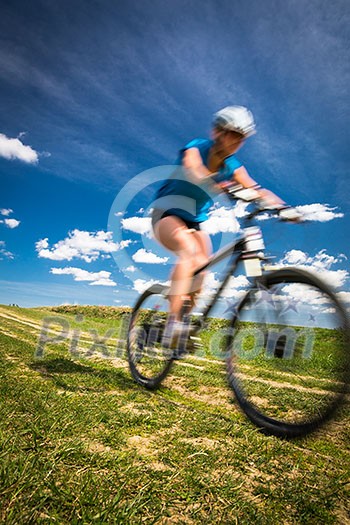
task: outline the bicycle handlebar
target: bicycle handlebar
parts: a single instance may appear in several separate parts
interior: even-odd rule
[[[301,214],[294,208],[289,206],[280,206],[272,207],[266,203],[257,190],[261,187],[257,185],[251,188],[245,188],[241,185],[233,184],[224,188],[224,192],[228,195],[231,200],[242,200],[246,202],[253,202],[259,204],[255,204],[256,209],[245,217],[247,221],[251,220],[259,214],[268,212],[272,214],[278,214],[281,220],[287,222],[301,222],[303,218]]]

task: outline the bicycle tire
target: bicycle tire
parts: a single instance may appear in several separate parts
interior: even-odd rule
[[[296,268],[285,268],[266,274],[256,282],[239,303],[236,313],[231,321],[227,344],[226,362],[229,382],[239,406],[250,420],[265,433],[284,438],[293,438],[305,436],[318,429],[333,417],[344,400],[349,390],[349,323],[346,311],[333,291],[321,280],[309,272]],[[257,298],[259,288],[270,294],[270,302],[274,299],[273,312],[276,319],[284,316],[293,318],[293,313],[286,315],[286,293],[307,292],[300,300],[311,298],[307,308],[320,309],[319,318],[324,320],[325,312],[332,314],[333,327],[310,327],[291,325],[286,328],[285,321],[274,324],[271,320],[271,304],[268,314],[264,313],[262,324],[241,320],[250,316],[242,314],[246,311],[252,316],[252,308],[261,302],[261,295]],[[290,333],[294,334],[293,344],[287,352],[287,340]],[[296,405],[289,411],[283,411],[283,403],[287,404],[292,402]],[[276,380],[272,380],[273,367],[278,365]],[[299,307],[301,320],[305,308],[303,303]],[[304,347],[298,347],[298,338],[303,340]],[[309,344],[311,336],[306,334],[312,334],[313,347]],[[249,364],[246,357],[250,352],[251,360]],[[307,352],[305,341],[307,337],[309,342]],[[265,392],[266,398],[260,397],[261,391]],[[260,317],[255,313],[255,319]],[[263,335],[258,330],[264,330]]]
[[[144,310],[149,299],[154,299],[158,297],[165,302],[167,302],[166,295],[168,289],[165,285],[156,284],[147,289],[139,298],[134,307],[131,314],[127,338],[127,354],[129,367],[132,375],[136,382],[142,386],[150,390],[156,390],[169,372],[173,364],[173,351],[168,349],[161,349],[161,328],[156,328],[155,336],[150,336],[152,328],[157,323],[156,319],[160,317],[164,317],[164,325],[166,318],[166,312],[159,312],[159,308],[154,310],[154,317],[152,309]],[[142,315],[147,315],[143,319]]]

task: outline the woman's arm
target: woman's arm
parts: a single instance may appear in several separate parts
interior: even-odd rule
[[[184,167],[189,179],[195,184],[202,185],[210,184],[210,190],[221,194],[224,188],[210,177],[216,173],[207,168],[203,163],[202,158],[198,149],[196,148],[190,148],[184,151],[182,162],[182,166]]]
[[[203,163],[199,150],[196,148],[188,148],[183,155],[182,164],[192,181],[197,184],[202,184],[208,181],[208,177],[213,174]],[[232,180],[219,183],[214,183],[211,181],[212,190],[220,192],[230,185],[234,182],[239,184],[246,188],[257,186],[256,182],[248,173],[245,167],[242,166],[234,171]],[[284,206],[286,203],[272,192],[266,189],[261,188],[257,190],[261,198],[265,200],[269,206]]]
[[[233,175],[233,179],[228,183],[221,183],[220,186],[224,189],[226,185],[232,184],[232,181],[241,185],[245,188],[253,187],[258,185],[254,179],[249,175],[245,167],[241,165],[241,167],[235,170]],[[272,192],[266,189],[262,188],[256,188],[261,198],[264,199],[269,206],[284,206],[286,203],[276,195]]]
[[[198,149],[196,148],[190,148],[185,150],[182,158],[182,164],[184,168],[188,171],[190,177],[195,183],[199,184],[204,181],[202,180],[212,174],[209,170],[203,163],[202,158]]]

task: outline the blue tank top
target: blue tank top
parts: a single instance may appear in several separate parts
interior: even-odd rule
[[[186,171],[181,167],[183,152],[190,148],[198,148],[204,165],[208,165],[209,151],[214,142],[207,139],[195,139],[190,142],[181,150],[177,163],[179,166],[158,190],[155,197],[154,207],[172,212],[176,215],[188,221],[198,222],[202,222],[208,219],[208,212],[213,203],[211,196],[210,186],[204,184],[200,186],[191,182],[186,175]],[[232,179],[234,171],[243,165],[233,154],[224,160],[224,163],[217,174],[213,177],[216,182],[228,181]]]

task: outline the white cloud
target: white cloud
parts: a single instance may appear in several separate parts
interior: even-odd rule
[[[227,286],[228,289],[234,289],[245,288],[249,286],[250,284],[249,280],[243,275],[239,275],[235,277],[231,277]]]
[[[330,286],[335,288],[339,288],[342,287],[347,280],[349,276],[349,272],[345,270],[325,270],[318,272],[315,268],[314,272]]]
[[[310,257],[307,253],[299,250],[292,250],[286,253],[283,258],[281,262],[291,264],[306,264],[320,270],[326,270],[330,269],[333,265],[347,259],[347,257],[343,254],[338,254],[337,257],[327,254],[325,249],[321,249],[314,257]]]
[[[35,164],[38,162],[38,153],[29,146],[23,144],[19,138],[8,138],[5,134],[0,133],[0,157],[3,157],[8,160],[13,160],[17,159],[26,163]]]
[[[10,209],[3,208],[1,209],[0,210],[0,214],[4,216],[6,216],[10,215],[13,211],[14,210]]]
[[[90,285],[95,286],[95,285],[104,286],[116,286],[117,284],[112,280],[108,278],[102,278],[90,283]],[[109,273],[108,271],[107,273]]]
[[[19,221],[13,218],[8,219],[0,220],[0,223],[4,223],[8,228],[13,229],[19,226],[19,225],[21,221]]]
[[[342,269],[336,269],[338,270],[331,269],[334,265],[343,261],[347,257],[343,254],[339,254],[337,257],[327,254],[325,249],[321,250],[313,257],[302,251],[298,250],[292,250],[286,253],[280,262],[283,265],[296,265],[300,268],[303,268],[315,274],[325,281],[330,287],[338,288],[344,285],[349,276],[349,271]]]
[[[132,217],[126,218],[121,220],[121,225],[124,230],[128,230],[142,235],[146,235],[151,238],[152,234],[152,226],[150,217]]]
[[[39,240],[36,244],[36,250],[39,252],[48,248],[49,247],[48,238],[47,238]]]
[[[239,275],[235,277],[232,276],[226,286],[221,295],[222,298],[231,299],[238,299],[244,294],[249,283],[248,279],[243,275]],[[206,276],[204,282],[202,291],[200,295],[201,299],[206,297],[211,294],[218,289],[221,283],[220,281],[216,279],[216,272],[209,272]]]
[[[248,214],[247,207],[248,207],[250,203],[242,200],[239,200],[234,207],[234,213],[235,217],[240,218],[244,217]]]
[[[256,220],[263,221],[271,219],[271,215],[267,213],[263,213],[259,215],[255,218],[258,219]]]
[[[238,202],[235,207],[236,208],[217,207],[212,208],[209,213],[209,219],[201,224],[201,228],[211,234],[215,234],[221,232],[230,232],[235,233],[239,231],[240,227],[236,217],[240,218],[246,214],[245,210],[247,206],[247,203]],[[150,238],[153,237],[152,221],[150,217],[138,217],[134,216],[120,220],[123,230],[128,230],[141,235],[145,235]],[[144,213],[144,208],[140,208],[137,213]],[[151,209],[148,214],[153,210]]]
[[[344,217],[344,213],[336,211],[339,208],[335,207],[331,207],[327,204],[315,203],[313,204],[298,206],[295,208],[303,215],[303,219],[307,221],[323,222],[327,222],[335,219]]]
[[[138,269],[134,266],[132,265],[126,268],[125,268],[124,272],[125,271],[133,273]]]
[[[142,293],[148,288],[154,284],[161,284],[166,286],[170,286],[170,281],[162,282],[157,281],[152,279],[148,281],[147,281],[143,279],[136,279],[133,284],[133,289],[137,291],[140,295]]]
[[[283,258],[281,262],[283,264],[298,265],[306,263],[308,259],[308,255],[304,252],[300,250],[295,250],[293,249],[286,253]]]
[[[202,291],[202,295],[206,295],[211,293],[211,292],[217,288],[220,283],[219,282],[216,278],[216,272],[208,272],[204,279]]]
[[[72,275],[75,281],[88,281],[90,285],[109,286],[116,286],[117,283],[110,279],[111,273],[106,271],[93,272],[89,272],[80,268],[72,267],[68,267],[64,268],[51,268],[50,273],[58,275]]]
[[[329,303],[327,296],[313,288],[305,286],[306,285],[296,283],[292,283],[283,287],[282,291],[287,294],[295,300],[301,302],[305,304],[322,305]]]
[[[132,257],[133,260],[138,263],[149,263],[156,264],[165,263],[170,259],[167,257],[160,257],[150,251],[146,251],[146,250],[142,248],[137,251]]]
[[[321,270],[328,269],[335,264],[340,262],[346,258],[345,254],[340,254],[336,257],[327,254],[325,249],[324,249],[319,252],[318,252],[314,258],[309,258],[307,262],[311,264],[316,268],[320,269]]]
[[[13,229],[19,226],[19,225],[21,221],[18,220],[14,218],[7,218],[0,220],[0,224],[1,223],[7,226],[8,228]],[[7,217],[12,213],[13,213],[13,210],[9,208],[4,208],[0,209],[0,215]]]
[[[81,259],[87,262],[95,261],[102,254],[109,254],[124,248],[130,244],[132,240],[125,240],[120,243],[113,242],[112,238],[113,236],[112,232],[99,231],[95,233],[75,229],[68,233],[68,237],[56,243],[50,248],[47,238],[39,240],[36,244],[36,248],[39,257],[60,261],[65,260],[69,261],[75,258]]]
[[[203,230],[210,234],[215,234],[221,232],[227,232],[238,233],[240,226],[235,216],[241,216],[239,209],[237,214],[237,210],[235,213],[232,208],[227,208],[222,206],[222,207],[212,209],[209,213],[209,218],[200,226]]]
[[[0,241],[0,260],[9,259],[14,259],[14,254],[7,250],[6,251],[6,246],[5,241]]]
[[[339,292],[337,295],[341,302],[346,303],[350,303],[350,292]]]
[[[336,207],[331,208],[328,204],[315,203],[306,205],[296,206],[295,209],[302,214],[302,218],[304,221],[323,222],[327,222],[335,219],[344,217],[344,213],[337,211],[339,209]],[[266,213],[258,216],[257,219],[261,221],[266,220],[273,218],[273,214]]]

